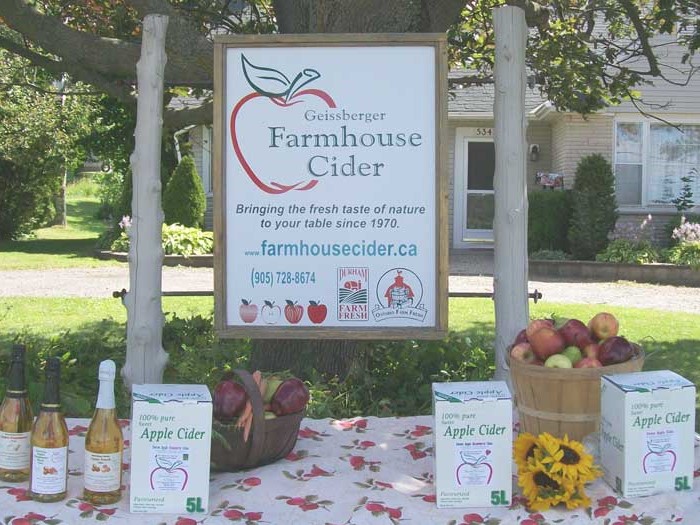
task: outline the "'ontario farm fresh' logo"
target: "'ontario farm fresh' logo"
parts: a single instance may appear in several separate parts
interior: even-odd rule
[[[291,79],[282,72],[276,69],[254,65],[243,55],[241,55],[241,65],[243,73],[247,82],[254,91],[246,95],[238,101],[232,112],[230,120],[230,131],[235,154],[246,174],[257,187],[268,194],[282,194],[292,190],[303,191],[311,189],[318,183],[317,179],[297,181],[287,185],[275,180],[266,180],[253,169],[241,150],[238,133],[237,120],[241,109],[247,104],[256,99],[262,98],[284,110],[293,106],[314,98],[320,99],[328,108],[336,108],[335,102],[329,94],[322,90],[309,88],[301,89],[321,77],[320,73],[314,69],[306,68]]]

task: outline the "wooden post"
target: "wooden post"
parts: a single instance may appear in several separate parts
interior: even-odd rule
[[[525,56],[527,41],[527,29],[524,12],[520,7],[504,6],[493,9],[495,37],[495,98],[494,102],[496,166],[494,179],[495,201],[494,234],[494,284],[496,339],[495,343],[496,361],[495,379],[511,382],[506,359],[507,346],[512,342],[518,331],[525,327],[529,319],[527,287],[528,282],[527,227],[526,133],[525,94],[526,81]]]
[[[144,18],[141,54],[137,67],[138,94],[134,152],[131,157],[133,183],[132,206],[132,224],[129,230],[130,242],[129,259],[130,289],[123,300],[127,310],[127,345],[126,362],[121,372],[126,386],[130,389],[133,384],[161,383],[168,356],[162,347],[162,331],[164,320],[161,301],[163,252],[161,239],[163,218],[160,176],[164,68],[167,61],[164,44],[169,17],[161,15],[148,15]]]

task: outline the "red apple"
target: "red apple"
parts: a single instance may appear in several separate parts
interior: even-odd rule
[[[593,341],[588,328],[584,323],[577,319],[571,319],[565,322],[558,330],[560,334],[564,339],[567,346],[575,346],[582,350],[584,347],[593,342]]]
[[[521,343],[512,347],[510,354],[511,358],[525,363],[531,363],[536,360],[536,356],[533,351],[529,343]]]
[[[310,398],[308,389],[302,381],[296,378],[291,378],[284,381],[276,390],[270,403],[272,411],[278,416],[296,413],[304,409]]]
[[[229,379],[224,379],[217,384],[214,390],[213,397],[213,414],[214,418],[220,421],[228,421],[239,415],[243,411],[247,399],[247,395],[243,386],[236,382]]]
[[[574,366],[574,368],[599,368],[603,366],[601,362],[597,359],[589,357],[585,357],[577,362]]]
[[[538,319],[530,322],[526,329],[526,335],[529,341],[535,332],[543,328],[553,328],[554,324],[550,319]]]
[[[296,304],[296,302],[290,300],[286,300],[286,305],[284,309],[284,313],[285,317],[291,324],[295,324],[299,323],[303,316],[304,311],[303,306]]]
[[[605,366],[624,362],[628,360],[634,355],[635,351],[634,347],[625,337],[615,336],[607,339],[600,344],[599,357],[600,362]]]
[[[591,343],[584,347],[582,353],[585,358],[591,358],[597,360],[599,355],[600,345],[596,343]]]
[[[513,343],[513,347],[521,343],[527,343],[528,341],[526,331],[527,330],[523,329],[517,334]]]
[[[319,324],[323,322],[327,315],[327,307],[319,301],[309,301],[309,305],[307,308],[307,313],[309,318],[311,322],[315,324]]]
[[[242,303],[239,307],[239,313],[242,320],[246,323],[252,323],[256,320],[258,313],[258,309],[257,305],[251,303],[251,301],[242,298]]]
[[[539,359],[545,361],[550,356],[561,352],[565,346],[564,338],[553,328],[544,327],[539,329],[530,336],[528,336],[531,345],[534,352]]]
[[[611,313],[602,312],[595,315],[588,323],[588,327],[593,335],[599,340],[607,339],[615,336],[618,334],[619,324],[616,318]]]

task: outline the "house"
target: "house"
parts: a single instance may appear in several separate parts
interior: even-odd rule
[[[649,214],[653,215],[654,240],[663,242],[663,226],[677,212],[671,201],[681,192],[681,177],[691,173],[700,173],[700,75],[694,75],[687,85],[677,85],[658,80],[640,89],[641,97],[657,118],[642,115],[631,102],[586,116],[558,111],[532,85],[526,92],[528,158],[527,163],[528,191],[542,191],[537,174],[557,174],[563,177],[564,187],[571,187],[578,162],[584,156],[597,153],[606,158],[613,166],[616,178],[616,191],[620,217],[619,222],[638,224]],[[495,157],[493,130],[493,84],[452,90],[448,99],[449,183],[449,237],[451,250],[491,248],[493,240],[492,220],[494,209],[493,176]],[[211,128],[199,126],[189,131],[196,163],[208,196],[208,210],[211,210]],[[680,64],[683,49],[676,45],[670,45],[657,52],[663,64]],[[667,66],[664,72],[669,78],[684,82],[685,74]],[[700,174],[691,183],[700,204]],[[208,211],[206,224],[211,227],[211,211]]]

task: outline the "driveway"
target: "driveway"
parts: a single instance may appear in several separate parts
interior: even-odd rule
[[[697,288],[691,288],[621,282],[615,283],[543,281],[529,281],[529,291],[542,291],[544,302],[624,306],[684,312],[700,314],[700,295]],[[0,271],[0,297],[83,297],[110,298],[113,291],[129,288],[128,267],[124,265],[116,267],[69,269]],[[163,291],[206,291],[213,289],[213,270],[208,268],[163,267]],[[487,275],[450,276],[450,291],[492,292],[492,277]]]

